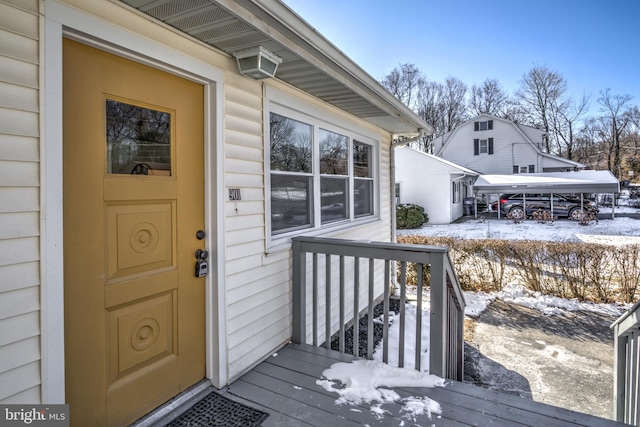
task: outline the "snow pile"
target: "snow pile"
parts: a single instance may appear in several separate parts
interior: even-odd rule
[[[340,397],[336,400],[336,404],[347,404],[351,405],[374,404],[369,408],[377,419],[381,418],[388,412],[382,408],[384,404],[396,402],[402,405],[401,416],[413,421],[417,415],[427,414],[430,418],[432,414],[441,414],[441,408],[438,403],[426,397],[411,396],[404,398],[390,388],[395,387],[429,387],[444,386],[444,380],[436,376],[417,371],[413,369],[393,367],[378,361],[370,360],[357,360],[350,363],[337,362],[323,372],[324,381],[318,379],[316,383],[328,391],[337,393]]]

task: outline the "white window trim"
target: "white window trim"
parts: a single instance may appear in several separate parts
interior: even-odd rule
[[[265,86],[264,130],[265,198],[265,219],[266,247],[267,253],[286,249],[290,246],[291,238],[298,235],[317,236],[380,220],[380,177],[381,145],[377,134],[344,118],[271,86]],[[269,127],[270,116],[272,112],[313,126],[313,196],[312,224],[310,227],[272,235],[271,224],[271,211],[270,194],[271,184]],[[372,166],[373,190],[373,214],[355,219],[353,200],[354,177],[351,168],[349,176],[349,218],[344,220],[321,224],[320,178],[324,175],[319,174],[319,146],[318,141],[320,128],[346,136],[350,139],[349,148],[349,159],[351,165],[353,154],[353,145],[354,141],[372,146],[373,152]]]

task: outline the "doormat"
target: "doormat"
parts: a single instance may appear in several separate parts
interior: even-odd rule
[[[215,392],[211,392],[192,407],[186,412],[166,426],[169,427],[202,427],[206,426],[219,427],[256,427],[261,425],[264,420],[268,417],[267,413],[252,408],[229,399]]]

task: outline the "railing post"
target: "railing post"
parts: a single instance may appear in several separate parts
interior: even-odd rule
[[[429,373],[445,378],[446,374],[446,354],[447,350],[445,345],[447,323],[446,310],[447,305],[446,296],[447,296],[444,269],[444,256],[440,253],[432,253],[432,260],[430,270],[431,281],[430,298],[430,312],[431,316],[430,327],[430,358]]]
[[[293,343],[304,344],[306,341],[306,254],[302,254],[302,243],[294,238],[292,242],[292,260],[293,264],[292,279],[292,338]]]
[[[624,422],[625,394],[626,355],[626,337],[619,336],[619,325],[616,325],[614,331],[614,361],[613,371],[614,375],[613,392],[613,419],[620,422]]]

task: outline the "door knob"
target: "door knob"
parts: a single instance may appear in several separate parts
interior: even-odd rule
[[[196,238],[199,240],[203,240],[206,236],[206,235],[205,231],[201,230],[198,230],[196,233]]]

